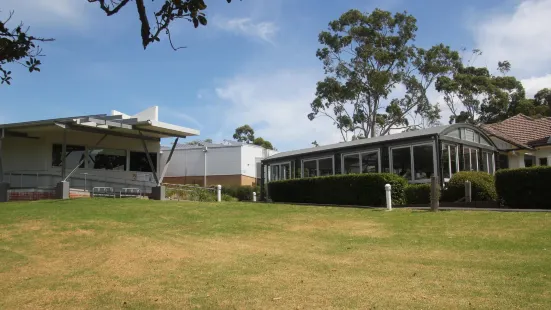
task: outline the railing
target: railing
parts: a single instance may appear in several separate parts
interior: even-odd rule
[[[172,200],[204,201],[217,201],[217,187],[201,187],[197,185],[190,185],[172,184],[164,183],[162,184],[166,189],[166,198]]]

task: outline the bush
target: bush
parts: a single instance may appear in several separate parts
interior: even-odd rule
[[[257,198],[259,198],[260,194],[260,188],[257,186],[223,186],[222,189],[222,193],[236,198],[240,201],[252,201],[253,199],[253,192],[257,192]]]
[[[464,197],[465,195],[465,181],[469,180],[471,183],[471,193],[473,201],[493,201],[497,200],[497,195],[495,185],[494,177],[486,172],[474,171],[462,171],[454,174],[444,190],[442,200],[449,202],[454,202]]]
[[[199,185],[183,185],[185,186],[171,187],[166,187],[166,197],[169,199],[196,201],[212,202],[217,200],[216,192],[212,190],[208,190],[198,186]]]
[[[408,183],[404,178],[393,174],[383,173],[370,173],[366,174],[361,174],[341,175],[296,179],[271,182],[268,185],[268,193],[270,198],[275,202],[306,203],[329,204],[352,205],[375,206],[381,206],[385,205],[385,192],[384,188],[385,184],[391,184],[393,204],[399,205],[405,203],[404,194],[404,190]]]
[[[405,192],[405,199],[407,204],[430,204],[431,184],[411,184],[406,187]]]
[[[232,196],[226,194],[222,194],[221,200],[227,202],[234,202],[238,201],[238,199]]]
[[[529,167],[531,168],[506,169],[497,171],[496,176],[496,189],[501,203],[508,207],[521,208],[540,208],[551,209],[551,192],[550,188],[551,182],[551,167]]]

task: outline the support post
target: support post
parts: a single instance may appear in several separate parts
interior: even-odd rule
[[[439,208],[439,206],[440,186],[439,181],[437,176],[431,176],[431,197],[430,195],[431,211],[437,212]]]
[[[386,203],[387,211],[391,211],[392,209],[392,203],[391,190],[391,186],[390,184],[386,184],[385,186],[386,198]]]
[[[169,156],[163,168],[163,170],[159,179],[158,186],[162,186],[161,185],[164,179],[166,173],[174,151],[176,146],[179,139],[177,136],[176,138],[169,154]]]
[[[143,135],[141,131],[139,131],[140,139],[146,155],[146,157],[150,166],[150,168],[153,174],[155,181],[156,184],[159,184],[159,179],[157,175],[155,166],[153,163],[149,152],[145,141]]]
[[[260,180],[260,200],[263,201],[265,200],[264,193],[264,189],[266,185],[265,182],[265,178],[264,165],[261,160],[260,171],[261,175]]]
[[[466,182],[465,180],[465,201],[466,203],[470,203],[472,200],[471,182],[467,180]]]
[[[165,186],[155,186],[157,187],[152,187],[152,190],[151,199],[156,200],[166,200],[166,190]]]
[[[66,156],[67,150],[66,146],[67,136],[67,130],[65,127],[63,130],[62,155],[62,164],[61,179],[64,180],[65,180],[66,176]]]
[[[257,196],[256,192],[251,193],[253,194],[253,202],[256,202],[257,200]]]
[[[4,136],[4,129],[2,128],[0,132],[0,202],[7,202],[9,199],[8,190],[10,186],[10,183],[4,182],[4,174],[2,156],[2,144]]]
[[[204,153],[204,186],[206,189],[207,185],[207,156],[208,148],[205,146],[203,151]]]
[[[220,202],[221,202],[221,191],[222,187],[221,185],[217,185],[217,201]]]

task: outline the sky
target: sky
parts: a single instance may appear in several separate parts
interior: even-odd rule
[[[424,48],[443,43],[455,49],[480,49],[484,53],[476,61],[476,65],[495,69],[499,60],[509,60],[512,65],[511,73],[522,81],[529,97],[544,87],[551,87],[551,41],[548,36],[551,25],[551,0],[463,0],[345,0],[337,1],[305,0],[234,0],[230,5],[224,0],[206,0],[208,25],[197,29],[185,21],[179,21],[172,26],[172,35],[175,45],[187,47],[174,52],[166,40],[150,45],[144,52],[139,34],[139,23],[134,5],[128,5],[116,16],[107,17],[95,4],[82,0],[2,0],[0,17],[4,18],[9,11],[15,11],[13,22],[23,21],[33,35],[56,38],[54,42],[44,43],[41,73],[29,73],[22,67],[12,66],[13,76],[12,86],[0,85],[0,123],[4,123],[80,115],[108,113],[114,109],[131,115],[154,105],[159,106],[159,117],[162,121],[200,130],[201,134],[197,139],[212,138],[215,142],[231,138],[236,127],[247,123],[254,128],[256,135],[271,141],[280,151],[309,147],[314,140],[323,145],[340,141],[340,134],[330,120],[321,118],[311,121],[307,117],[315,92],[316,83],[324,78],[322,63],[314,56],[320,46],[317,40],[319,32],[327,29],[327,24],[351,8],[368,13],[377,8],[398,12],[406,11],[417,18],[418,31],[415,44]],[[443,123],[447,122],[449,112],[438,93],[431,92],[431,101],[441,103]]]

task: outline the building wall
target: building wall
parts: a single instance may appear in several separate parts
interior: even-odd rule
[[[42,128],[32,135],[40,138],[36,139],[6,137],[3,141],[2,147],[4,178],[14,187],[51,187],[61,180],[61,167],[52,167],[52,150],[53,144],[61,144],[63,140],[63,129],[46,129]],[[85,178],[86,176],[86,190],[94,186],[107,186],[119,188],[126,187],[138,187],[145,191],[149,191],[154,182],[151,173],[140,173],[144,177],[140,181],[136,172],[128,171],[119,171],[79,168],[73,175],[70,181],[72,188],[84,188]],[[126,150],[127,154],[131,151],[144,152],[141,140],[114,136],[107,136],[100,144],[96,145],[103,135],[99,134],[74,131],[67,131],[67,144],[85,146],[89,148],[93,147]],[[160,150],[160,141],[146,141],[149,152],[158,154]],[[70,173],[75,167],[66,166],[66,174]],[[159,153],[156,159],[160,159]]]
[[[217,185],[228,186],[251,185],[256,185],[256,179],[248,176],[238,175],[211,175],[207,177],[207,186],[213,186]],[[203,176],[185,176],[181,177],[165,177],[164,182],[172,184],[197,184],[202,186],[204,182]]]
[[[176,149],[173,155],[166,174],[167,177],[204,176],[205,158],[203,149],[184,149],[180,150]],[[229,147],[225,148],[209,148],[207,152],[207,175],[241,175],[241,147]],[[170,151],[166,150],[161,155],[161,166],[164,166],[169,155]]]
[[[551,165],[551,146],[547,146],[531,150],[511,151],[507,152],[508,158],[509,168],[525,168],[525,155],[535,156],[536,160],[535,164],[537,167],[540,163],[540,158],[547,158],[548,165]]]

